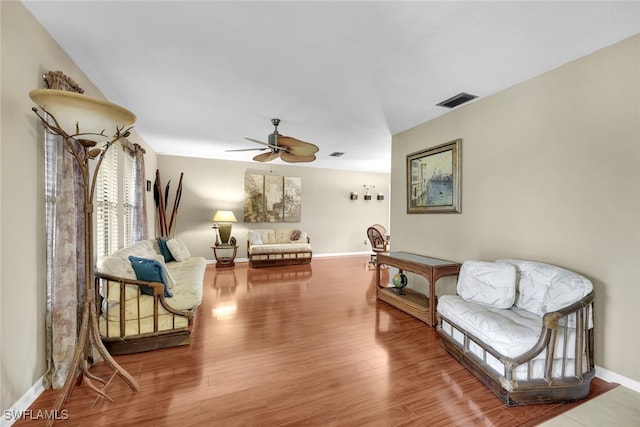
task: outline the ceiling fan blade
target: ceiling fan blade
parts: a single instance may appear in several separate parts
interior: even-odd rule
[[[265,153],[257,155],[253,158],[254,161],[263,162],[267,162],[275,159],[279,157],[281,153],[268,152],[270,153]]]
[[[260,141],[255,139],[249,138],[244,138],[249,141],[264,145],[271,148],[281,148],[275,145]]]
[[[315,160],[316,160],[316,156],[312,154],[307,156],[301,156],[297,155],[287,152],[283,152],[280,157],[283,161],[291,163],[311,162]]]
[[[281,136],[278,140],[280,145],[287,148],[287,152],[294,155],[303,157],[312,156],[320,150],[316,145],[299,140],[298,139],[286,136]]]
[[[263,151],[269,149],[266,147],[264,148],[251,148],[239,149],[225,150],[225,152],[231,152],[250,151]]]

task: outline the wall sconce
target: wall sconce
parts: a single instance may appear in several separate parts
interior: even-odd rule
[[[375,188],[375,185],[367,186],[368,185],[363,185],[363,187],[365,191],[364,200],[367,201],[372,199],[372,197],[369,190]]]
[[[384,195],[382,193],[378,193],[377,198],[377,200],[382,201],[380,200],[384,200]]]
[[[351,192],[350,195],[350,200],[357,200],[358,198],[358,193],[356,192]]]

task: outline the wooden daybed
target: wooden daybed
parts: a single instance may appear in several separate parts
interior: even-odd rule
[[[202,300],[203,284],[206,262],[205,258],[188,256],[166,262],[156,239],[149,239],[117,251],[112,255],[99,260],[95,277],[95,291],[98,296],[99,328],[102,341],[111,354],[128,354],[168,347],[190,344],[196,311]],[[165,284],[157,282],[138,280],[128,256],[133,256],[146,259],[154,259],[162,264],[166,270],[169,290],[172,296],[168,297],[165,293]],[[150,287],[153,295],[142,293],[143,286],[148,293]]]
[[[287,229],[254,229],[248,231],[247,250],[250,266],[256,268],[274,266],[308,264],[312,261],[312,251],[309,238],[306,232],[298,229]]]
[[[590,392],[590,383],[595,374],[594,355],[593,310],[594,296],[592,283],[583,276],[548,264],[511,259],[487,263],[470,261],[463,263],[458,282],[458,295],[442,295],[438,301],[438,329],[444,348],[479,379],[508,406],[573,401],[587,397]]]

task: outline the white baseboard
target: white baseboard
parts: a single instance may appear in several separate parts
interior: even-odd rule
[[[344,256],[365,255],[369,255],[373,252],[371,251],[368,251],[364,252],[351,252],[335,253],[313,254],[313,257],[316,258],[331,257]]]
[[[640,393],[640,382],[623,376],[596,365],[596,377],[608,382],[612,382],[617,383],[636,392]]]
[[[32,387],[25,392],[25,394],[8,409],[3,412],[0,423],[0,427],[7,427],[11,426],[19,419],[21,414],[29,408],[44,391],[43,381],[43,377],[40,377]]]

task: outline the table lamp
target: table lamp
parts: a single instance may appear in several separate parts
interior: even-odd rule
[[[217,223],[221,241],[223,245],[228,245],[231,235],[232,227],[232,223],[237,221],[236,217],[232,211],[217,211],[211,220]]]

